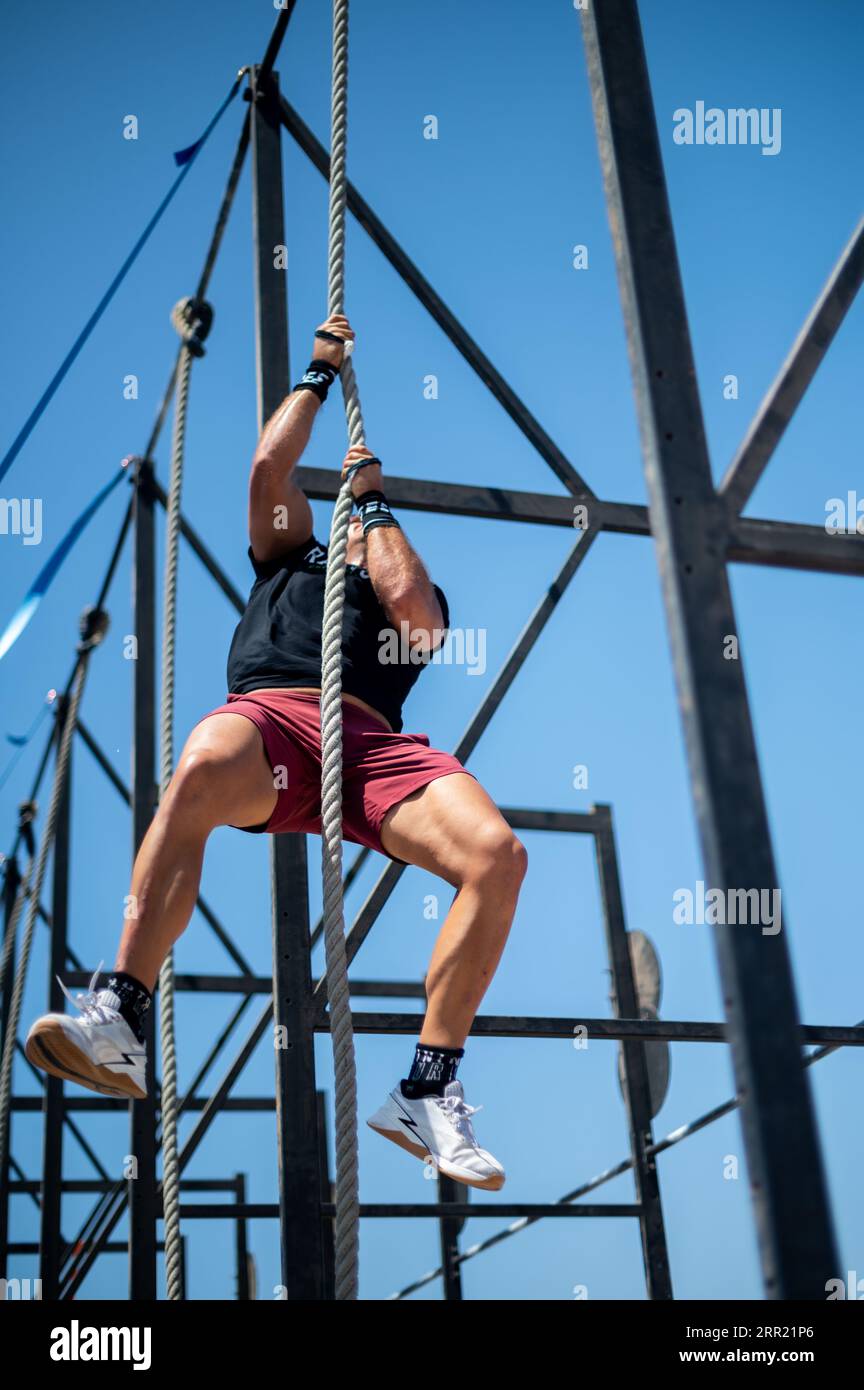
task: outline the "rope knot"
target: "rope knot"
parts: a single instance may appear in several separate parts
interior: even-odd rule
[[[78,645],[78,651],[83,652],[91,650],[100,644],[108,630],[110,623],[109,615],[106,610],[89,605],[84,611],[79,622],[79,631],[82,639]]]
[[[204,342],[208,335],[213,322],[213,308],[207,301],[197,300],[193,297],[187,297],[176,304],[171,313],[171,323],[180,336],[184,346],[196,357],[205,356]]]
[[[18,828],[29,857],[35,855],[35,840],[33,828],[33,824],[38,814],[38,806],[36,800],[28,800],[20,803],[18,811]]]

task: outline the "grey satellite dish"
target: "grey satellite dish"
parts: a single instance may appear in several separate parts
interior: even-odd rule
[[[631,962],[640,1018],[647,1021],[656,1021],[662,992],[662,978],[658,955],[646,933],[636,930],[627,933]],[[648,1076],[652,1119],[660,1111],[668,1091],[671,1062],[668,1041],[653,1041],[644,1044]],[[619,1043],[618,1074],[623,1094],[623,1051]]]
[[[671,1064],[669,1044],[665,1041],[652,1041],[644,1044],[648,1076],[651,1118],[655,1117],[663,1105],[668,1091]],[[656,1021],[658,1017],[657,1010],[644,1006],[640,1011],[640,1017],[645,1020]],[[619,1043],[618,1073],[623,1095],[623,1052]]]
[[[639,1004],[655,1010],[659,1009],[660,1000],[662,992],[662,982],[659,958],[653,945],[645,933],[637,930],[627,932],[632,967],[637,996]]]

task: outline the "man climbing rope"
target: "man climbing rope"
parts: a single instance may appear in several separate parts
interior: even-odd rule
[[[52,1013],[35,1020],[26,1040],[26,1056],[43,1070],[106,1095],[140,1098],[147,1094],[143,1024],[164,958],[188,924],[196,902],[206,840],[217,826],[227,825],[253,833],[321,832],[320,642],[327,549],[315,538],[310,503],[292,477],[353,333],[345,316],[333,315],[317,331],[307,372],[265,426],[253,459],[249,492],[249,556],[256,578],[228,655],[228,700],[195,725],[135,861],[129,899],[132,906],[106,987],[76,997],[81,1018]],[[450,626],[446,596],[430,578],[386,501],[380,462],[366,448],[354,447],[343,462],[357,510],[349,531],[342,652],[343,838],[436,874],[457,890],[434,947],[426,978],[427,1008],[411,1068],[368,1122],[373,1129],[459,1182],[496,1191],[506,1180],[502,1165],[477,1143],[457,1070],[469,1029],[503,952],[527,863],[527,853],[477,779],[453,756],[430,747],[428,735],[402,733],[402,704]]]

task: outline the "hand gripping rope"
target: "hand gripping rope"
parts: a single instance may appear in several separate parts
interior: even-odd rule
[[[352,506],[351,478],[353,472],[343,479],[333,511],[325,584],[322,638],[321,721],[322,751],[322,856],[324,929],[331,1040],[334,1055],[336,1184],[335,1219],[335,1299],[341,1301],[357,1299],[359,1242],[359,1189],[356,1070],[344,930],[342,870],[342,638],[348,528]],[[334,0],[328,253],[328,315],[343,314],[344,294],[348,56],[348,0]],[[349,445],[364,445],[364,428],[353,365],[347,349],[341,371]]]

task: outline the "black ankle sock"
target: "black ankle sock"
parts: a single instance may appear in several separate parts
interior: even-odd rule
[[[459,1063],[464,1053],[464,1049],[438,1047],[417,1043],[415,1050],[415,1056],[408,1077],[400,1082],[401,1091],[404,1098],[415,1099],[428,1095],[443,1095],[446,1085],[455,1079]]]
[[[105,984],[101,988],[111,991],[119,999],[118,1011],[127,1023],[140,1043],[144,1041],[144,1018],[151,1005],[152,999],[150,991],[134,977],[122,971],[111,971]]]

